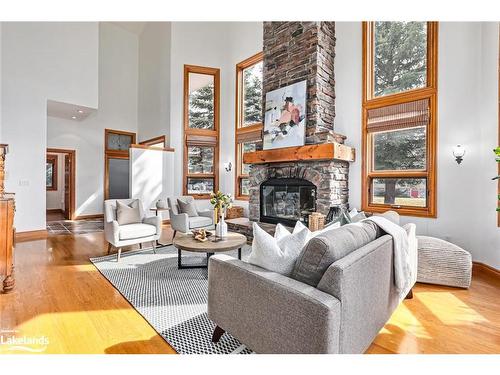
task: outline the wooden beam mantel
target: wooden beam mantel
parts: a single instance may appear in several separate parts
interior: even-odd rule
[[[325,160],[334,159],[352,162],[355,160],[355,149],[339,143],[325,143],[323,144],[319,144],[300,146],[251,152],[243,154],[243,162],[246,164],[256,164],[273,163],[293,161],[302,161]]]

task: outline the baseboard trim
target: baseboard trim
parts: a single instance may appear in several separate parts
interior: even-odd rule
[[[52,214],[59,213],[64,214],[64,211],[61,209],[47,209],[46,212],[48,214]]]
[[[81,215],[74,218],[74,220],[83,220],[96,219],[100,219],[104,217],[104,215],[102,214],[94,214],[90,215]]]
[[[16,236],[16,242],[22,242],[36,240],[45,239],[49,236],[47,230],[34,230],[36,231],[32,231],[16,232],[15,238]]]
[[[473,262],[473,273],[482,272],[482,273],[486,273],[491,276],[500,279],[500,270],[497,269],[489,265],[485,264],[481,262]]]

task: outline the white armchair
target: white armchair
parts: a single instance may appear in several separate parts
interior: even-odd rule
[[[116,210],[117,201],[128,205],[136,199],[123,199],[117,200],[113,199],[104,201],[104,226],[105,238],[108,242],[108,255],[114,247],[118,249],[117,258],[118,262],[120,259],[122,247],[131,245],[138,244],[142,247],[142,243],[151,242],[153,246],[153,250],[156,254],[156,241],[161,237],[162,227],[161,217],[154,216],[150,217],[145,216],[142,204],[139,200],[139,205],[141,222],[132,224],[119,225],[117,221]]]
[[[214,225],[213,216],[213,210],[197,210],[198,216],[193,216],[189,217],[187,213],[181,213],[177,201],[179,199],[186,203],[194,202],[194,198],[191,196],[181,196],[177,197],[168,197],[167,199],[170,218],[171,226],[174,231],[173,237],[175,237],[177,231],[186,233],[193,229],[208,228],[212,227]]]

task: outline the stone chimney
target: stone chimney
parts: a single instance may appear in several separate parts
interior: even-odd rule
[[[335,22],[264,22],[263,43],[264,60],[263,65],[263,89],[264,101],[267,92],[307,79],[306,118],[306,145],[329,143],[344,143],[345,137],[334,132],[335,106],[335,82],[334,69],[335,47]],[[349,160],[334,157],[317,160],[293,160],[269,163],[257,163],[251,165],[249,188],[249,218],[253,221],[260,221],[260,188],[262,183],[270,179],[289,178],[311,181],[317,187],[316,203],[316,211],[327,214],[331,206],[346,206],[348,201],[348,182]],[[269,154],[279,150],[268,150]]]
[[[265,93],[300,81],[307,80],[306,137],[306,144],[313,144],[329,142],[336,142],[343,143],[345,137],[338,135],[334,133],[335,104],[335,84],[334,69],[335,47],[335,22],[264,22],[263,43],[264,56],[263,73],[263,93],[265,102]]]

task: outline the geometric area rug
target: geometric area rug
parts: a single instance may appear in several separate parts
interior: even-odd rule
[[[177,251],[172,245],[161,248],[157,248],[155,255],[151,249],[123,252],[119,264],[116,260],[116,254],[89,259],[100,272],[129,302],[168,343],[180,354],[249,354],[253,352],[226,332],[217,343],[212,343],[211,339],[215,324],[208,318],[207,311],[208,289],[207,269],[177,269]],[[206,255],[183,252],[183,264],[199,264],[206,261]],[[228,252],[227,254],[236,256],[236,252]],[[244,253],[250,250],[243,248]]]

